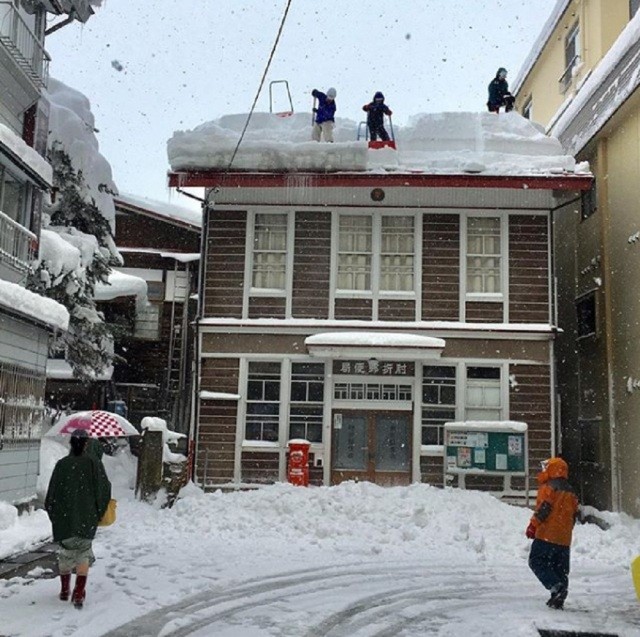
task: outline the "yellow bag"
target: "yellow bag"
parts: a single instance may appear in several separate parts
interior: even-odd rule
[[[638,556],[631,562],[631,572],[632,578],[638,599],[640,599],[640,556]]]
[[[98,526],[109,526],[113,524],[116,520],[116,511],[117,501],[114,499],[110,499],[106,510],[103,516],[99,522],[98,521]]]

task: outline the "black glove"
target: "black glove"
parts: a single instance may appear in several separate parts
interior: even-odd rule
[[[318,111],[318,109],[316,108],[314,108],[313,107],[312,112],[317,113]]]

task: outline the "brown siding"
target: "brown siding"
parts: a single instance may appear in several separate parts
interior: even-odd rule
[[[168,251],[173,250],[183,252],[200,252],[200,231],[196,228],[191,230],[177,225],[141,215],[117,212],[117,247],[146,247]]]
[[[515,382],[511,382],[509,393],[510,409],[510,419],[528,423],[529,456],[530,475],[535,476],[539,462],[549,457],[551,450],[551,402],[550,371],[548,366],[536,365],[510,365],[509,374]]]
[[[196,460],[196,477],[199,482],[211,485],[232,482],[234,473],[235,444],[237,409],[237,401],[217,400],[201,400],[198,428],[198,454]],[[239,359],[202,359],[202,390],[232,393],[238,393],[239,373]]]
[[[331,213],[327,212],[297,212],[295,223],[295,237],[293,283],[292,311],[293,317],[308,318],[328,318],[330,298]]]
[[[285,318],[286,308],[286,299],[278,297],[260,297],[256,296],[249,299],[249,308],[248,312],[249,318]]]
[[[372,320],[372,303],[371,299],[362,299],[356,298],[352,299],[344,298],[337,298],[335,301],[335,319],[342,320],[357,319],[368,320]]]
[[[488,322],[501,323],[504,321],[503,302],[468,302],[466,304],[466,322]]]
[[[249,484],[270,484],[278,481],[279,477],[279,453],[275,452],[251,451],[243,451],[241,463],[241,482]]]
[[[459,320],[459,279],[460,275],[459,256],[460,247],[459,228],[459,216],[451,214],[425,214],[423,222],[422,309],[422,320]]]
[[[245,212],[216,212],[210,216],[207,244],[207,258],[205,280],[205,292],[204,317],[221,317],[242,318],[242,307],[247,221]]]
[[[548,220],[546,216],[518,216],[512,215],[509,220],[509,322],[526,323],[549,323],[548,254]]]
[[[378,315],[380,320],[403,321],[401,320],[412,321],[416,320],[415,313],[415,302],[413,301],[402,300],[380,299],[378,306]]]

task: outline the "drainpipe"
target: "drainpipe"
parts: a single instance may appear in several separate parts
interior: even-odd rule
[[[598,181],[604,186],[599,192],[601,201],[607,202],[605,206],[600,206],[601,241],[603,256],[603,281],[605,312],[605,336],[606,358],[608,416],[610,432],[611,493],[611,503],[613,511],[620,511],[621,506],[620,497],[620,470],[618,454],[617,429],[614,399],[614,381],[612,317],[613,317],[611,291],[610,241],[609,230],[610,216],[608,190],[608,142],[604,138],[601,142],[600,165],[600,174],[604,177]]]

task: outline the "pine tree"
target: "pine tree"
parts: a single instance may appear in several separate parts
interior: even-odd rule
[[[97,282],[106,282],[112,266],[119,263],[118,255],[110,225],[97,207],[94,199],[83,196],[87,191],[81,171],[75,170],[68,154],[58,142],[49,149],[48,158],[53,167],[55,202],[45,206],[45,221],[47,217],[49,229],[54,230],[72,245],[82,244],[86,249],[80,252],[91,253],[75,270],[52,274],[48,268],[46,260],[39,261],[30,277],[28,286],[31,290],[55,300],[64,305],[70,312],[70,329],[54,344],[58,351],[65,350],[66,361],[71,365],[75,377],[89,382],[113,362],[112,335],[101,312],[97,310],[93,292]]]

